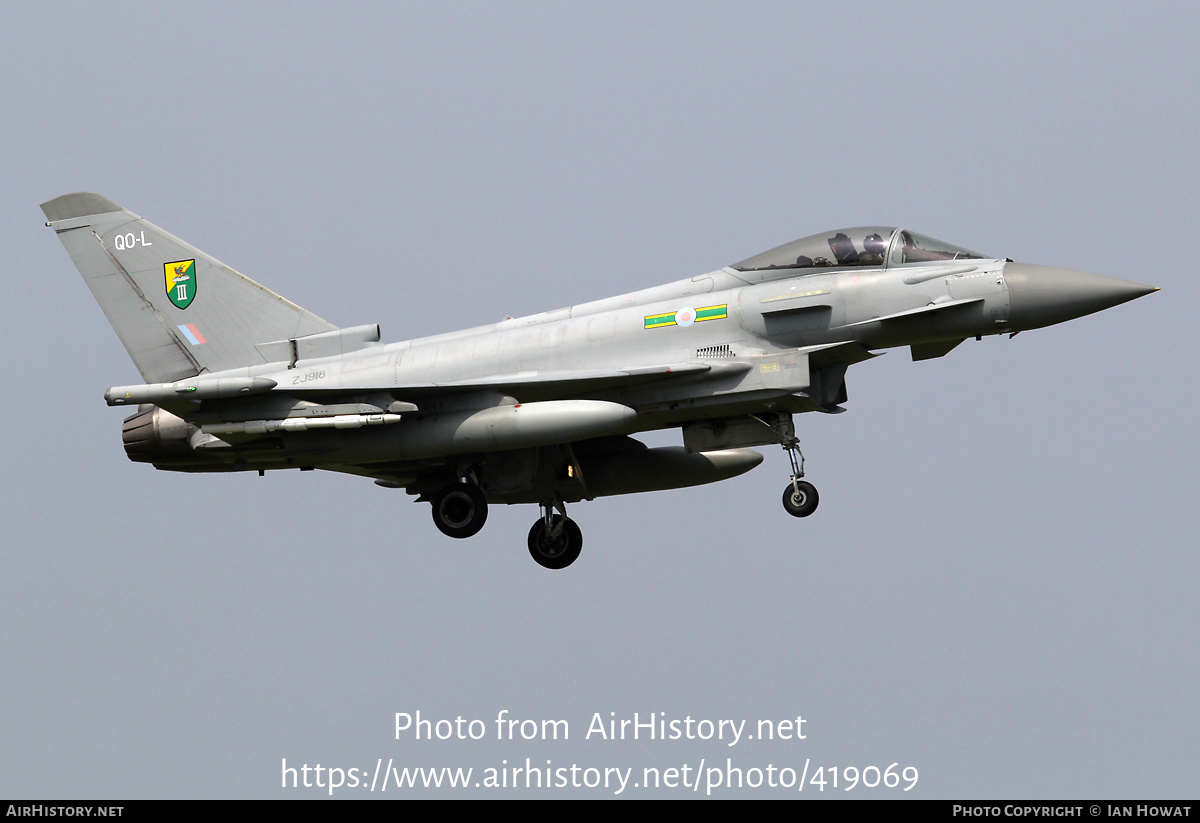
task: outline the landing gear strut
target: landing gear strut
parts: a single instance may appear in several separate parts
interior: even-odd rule
[[[578,558],[582,548],[583,539],[581,531],[574,521],[566,517],[565,506],[560,499],[555,501],[543,502],[541,506],[542,515],[530,530],[528,538],[528,548],[533,559],[545,568],[554,569],[566,568]],[[560,513],[553,513],[554,509],[558,509]]]
[[[487,519],[487,503],[483,492],[474,484],[460,481],[443,489],[434,496],[432,502],[432,513],[435,524],[442,533],[453,538],[465,538],[473,536],[481,530]]]
[[[799,446],[799,440],[793,436],[785,440],[782,445],[789,457],[792,469],[791,481],[784,490],[782,500],[785,510],[794,517],[807,517],[815,511],[820,500],[815,485],[801,479],[804,475],[804,458]]]

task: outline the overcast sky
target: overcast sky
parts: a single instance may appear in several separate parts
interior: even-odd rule
[[[0,618],[0,797],[323,797],[321,790],[282,790],[282,763],[372,771],[380,761],[405,766],[634,768],[731,765],[740,768],[916,767],[916,788],[823,792],[856,797],[1195,797],[1200,763],[1197,391],[1198,17],[1195,4],[662,3],[6,4],[0,8],[0,184],[7,298],[0,305],[11,414],[4,428]],[[894,224],[1001,257],[1097,272],[1161,286],[1162,293],[1051,329],[966,343],[943,359],[914,363],[903,349],[850,370],[848,413],[796,419],[821,510],[797,521],[780,508],[788,461],[776,447],[752,474],[714,486],[580,503],[570,510],[586,536],[581,560],[560,573],[537,567],[524,546],[536,507],[494,507],[484,532],[464,543],[441,537],[424,506],[364,479],[318,472],[187,476],[128,462],[103,390],[139,377],[37,205],[79,189],[100,192],[339,326],[379,322],[388,341],[454,330],[691,277],[803,235],[844,225]],[[633,718],[804,721],[804,741],[585,740],[592,716]],[[396,712],[487,721],[481,741],[395,739]],[[499,711],[517,719],[567,719],[568,741],[496,741]],[[435,796],[611,796],[601,788],[437,791]],[[716,796],[810,796],[806,789],[721,789]],[[691,795],[690,789],[628,789],[624,797]]]

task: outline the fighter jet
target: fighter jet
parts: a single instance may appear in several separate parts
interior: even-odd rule
[[[700,485],[738,476],[763,461],[757,446],[782,445],[792,469],[782,496],[786,513],[802,519],[817,510],[818,492],[807,480],[792,416],[801,412],[844,412],[847,368],[889,348],[908,346],[914,361],[942,357],[969,337],[1018,333],[1093,313],[1156,291],[1154,287],[1090,273],[1021,263],[968,250],[901,228],[869,226],[807,236],[709,273],[628,294],[448,334],[383,345],[378,324],[337,328],[98,194],[74,192],[40,206],[146,382],[107,389],[107,404],[138,408],[123,422],[122,437],[128,458],[170,471],[211,472],[321,469],[359,475],[430,503],[435,527],[452,538],[469,538],[484,527],[489,504],[537,503],[541,513],[528,534],[528,552],[544,568],[565,569],[581,554],[582,534],[565,505],[598,497]],[[650,448],[631,435],[661,429],[681,429],[682,446]]]

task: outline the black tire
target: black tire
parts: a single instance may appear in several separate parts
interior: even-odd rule
[[[581,531],[573,520],[566,518],[558,540],[553,543],[547,539],[547,532],[544,520],[540,518],[529,531],[528,548],[533,559],[542,566],[549,569],[562,569],[572,564],[580,556],[583,540]],[[553,515],[553,524],[557,525],[563,518],[559,515]]]
[[[486,500],[481,490],[475,485],[464,482],[458,482],[440,491],[432,500],[432,513],[435,524],[442,533],[453,538],[466,538],[477,534],[485,524],[488,512]]]
[[[793,484],[789,483],[784,490],[782,499],[785,510],[794,517],[806,517],[810,515],[817,509],[819,502],[819,496],[815,486],[805,481],[798,481],[793,489]]]

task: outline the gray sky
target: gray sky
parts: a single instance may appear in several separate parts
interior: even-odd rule
[[[918,797],[1195,797],[1198,729],[1196,323],[1198,16],[1194,4],[701,4],[385,4],[342,7],[56,3],[0,7],[0,162],[7,298],[0,306],[14,415],[3,429],[3,551],[0,556],[0,797],[305,797],[322,793],[280,789],[282,762],[373,770],[379,759],[406,766],[633,767],[725,764],[741,768],[916,766]],[[750,475],[710,487],[603,500],[571,507],[586,536],[582,559],[560,574],[537,568],[524,548],[535,507],[494,507],[485,531],[465,543],[442,538],[424,506],[358,478],[317,473],[175,476],[128,462],[102,391],[138,376],[36,205],[77,189],[98,191],[338,325],[380,322],[387,340],[407,339],[599,298],[706,272],[796,237],[843,225],[897,224],[996,256],[1098,272],[1163,286],[1163,293],[1052,329],[964,344],[944,359],[914,364],[902,350],[850,370],[848,414],[796,419],[822,508],[798,522],[779,507],[788,464],[778,448]],[[740,720],[806,718],[803,741],[584,740],[593,713]],[[482,741],[395,740],[393,714],[486,720]],[[515,718],[568,720],[570,741],[495,741],[494,717],[504,708]],[[609,796],[600,788],[529,791],[537,797]],[[888,797],[902,792],[858,787],[849,796]],[[796,796],[764,788],[717,795]]]

